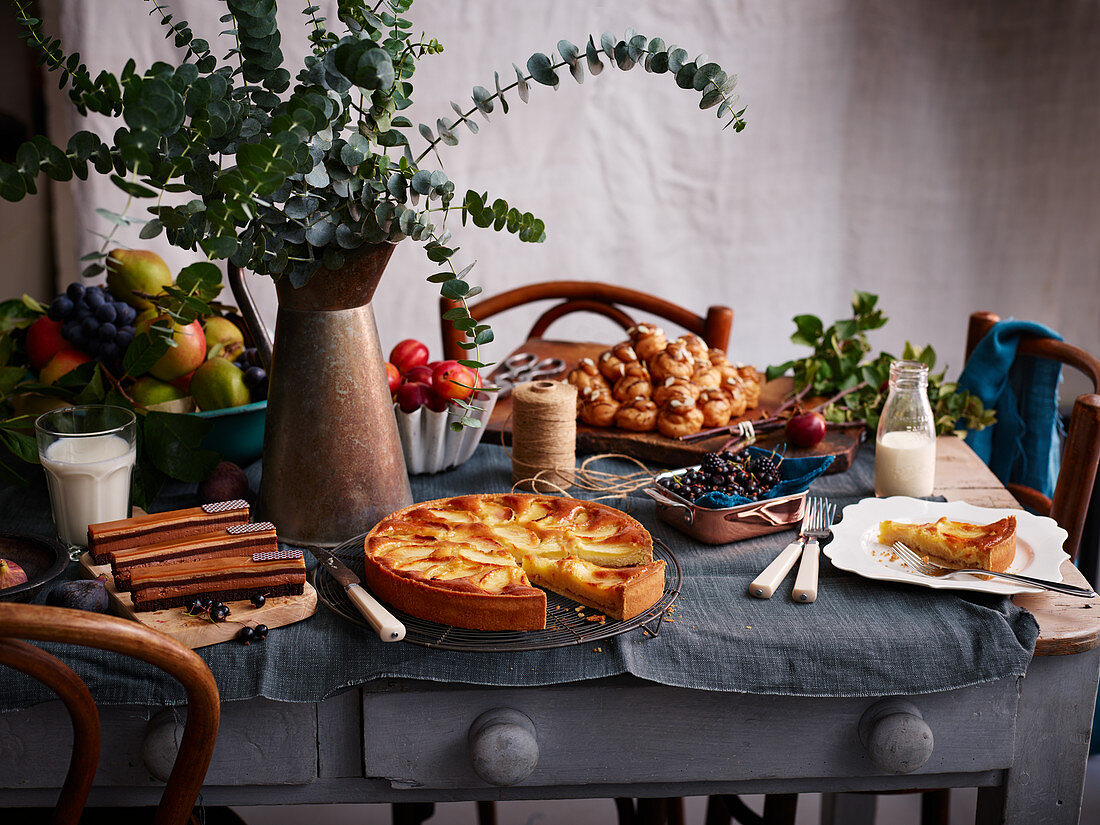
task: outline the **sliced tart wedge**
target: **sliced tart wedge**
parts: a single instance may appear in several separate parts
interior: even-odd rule
[[[1014,516],[1008,516],[993,523],[981,525],[949,520],[946,516],[932,523],[913,524],[886,520],[879,524],[879,541],[888,546],[899,540],[919,554],[930,556],[935,561],[952,568],[978,568],[998,572],[1006,571],[1014,559],[1016,546],[1016,520]]]
[[[662,596],[665,586],[665,563],[662,559],[629,567],[605,568],[576,557],[554,558],[530,555],[522,559],[523,568],[531,582],[585,605],[599,610],[611,618],[621,620],[633,618],[655,604]]]

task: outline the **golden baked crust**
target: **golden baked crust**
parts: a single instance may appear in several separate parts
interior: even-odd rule
[[[365,580],[378,597],[413,615],[453,626],[487,630],[536,630],[545,627],[545,593],[531,585],[520,564],[527,554],[555,560],[573,556],[603,567],[625,567],[652,562],[652,538],[640,523],[620,511],[598,503],[538,495],[498,494],[461,496],[411,505],[384,519],[365,537]]]
[[[522,559],[523,570],[533,582],[537,584],[602,612],[613,619],[624,620],[635,617],[656,603],[663,595],[665,583],[665,561],[657,560],[646,564],[623,568],[600,567],[573,556],[557,559],[528,555]]]
[[[1013,560],[1016,547],[1016,520],[1013,515],[990,524],[978,525],[950,520],[944,517],[935,522],[919,524],[884,521],[879,524],[879,541],[888,546],[899,540],[918,553],[928,555],[935,561],[952,568],[978,568],[999,572],[1005,572]]]

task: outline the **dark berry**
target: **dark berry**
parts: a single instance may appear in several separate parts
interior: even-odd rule
[[[263,607],[266,601],[266,597],[265,594],[254,594],[250,600],[254,607],[258,608]]]
[[[74,304],[82,299],[86,290],[86,288],[84,284],[77,282],[69,284],[66,290],[66,295]]]
[[[244,626],[238,633],[238,638],[246,645],[255,640],[255,632],[252,627]]]
[[[230,609],[225,605],[221,603],[218,603],[211,607],[209,613],[210,619],[215,622],[223,622],[230,615]]]
[[[111,341],[117,336],[117,328],[113,322],[106,322],[101,324],[98,330],[98,337],[104,341]]]
[[[103,323],[113,323],[117,317],[117,312],[114,303],[102,303],[95,311],[95,315],[98,320]]]
[[[254,632],[259,639],[264,639],[268,633],[268,627],[263,624],[259,624],[254,627]]]
[[[260,367],[252,366],[244,370],[242,377],[246,386],[253,387],[257,386],[267,378],[267,373]]]
[[[84,301],[85,305],[94,311],[106,303],[106,300],[101,290],[97,287],[92,287],[85,290]]]
[[[191,598],[185,604],[185,610],[188,615],[194,615],[201,611],[201,609],[198,605],[199,599]]]
[[[213,600],[208,597],[201,597],[196,600],[196,604],[203,610],[209,609],[213,605]]]
[[[112,361],[118,357],[120,353],[119,347],[115,341],[106,341],[101,343],[99,353],[102,359],[106,361]]]
[[[61,295],[54,299],[51,303],[48,310],[48,317],[56,321],[60,321],[67,317],[73,311],[73,303],[67,296]]]

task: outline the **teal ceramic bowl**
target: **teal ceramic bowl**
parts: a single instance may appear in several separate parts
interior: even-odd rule
[[[201,447],[219,452],[225,460],[233,462],[243,467],[260,458],[262,454],[264,436],[267,401],[263,400],[238,407],[219,410],[201,411],[188,414],[213,422],[212,429],[202,443]]]

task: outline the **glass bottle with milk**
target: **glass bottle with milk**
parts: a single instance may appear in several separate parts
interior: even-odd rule
[[[875,479],[875,495],[881,497],[897,495],[916,497],[928,497],[933,493],[936,443],[934,418],[927,393],[928,367],[918,361],[894,361],[890,367],[889,394],[880,418],[876,440]]]
[[[40,416],[35,424],[40,461],[46,474],[54,522],[59,538],[72,549],[86,546],[89,524],[128,518],[131,512],[131,478],[136,456],[136,418],[132,410],[106,405],[85,405],[60,409]]]

